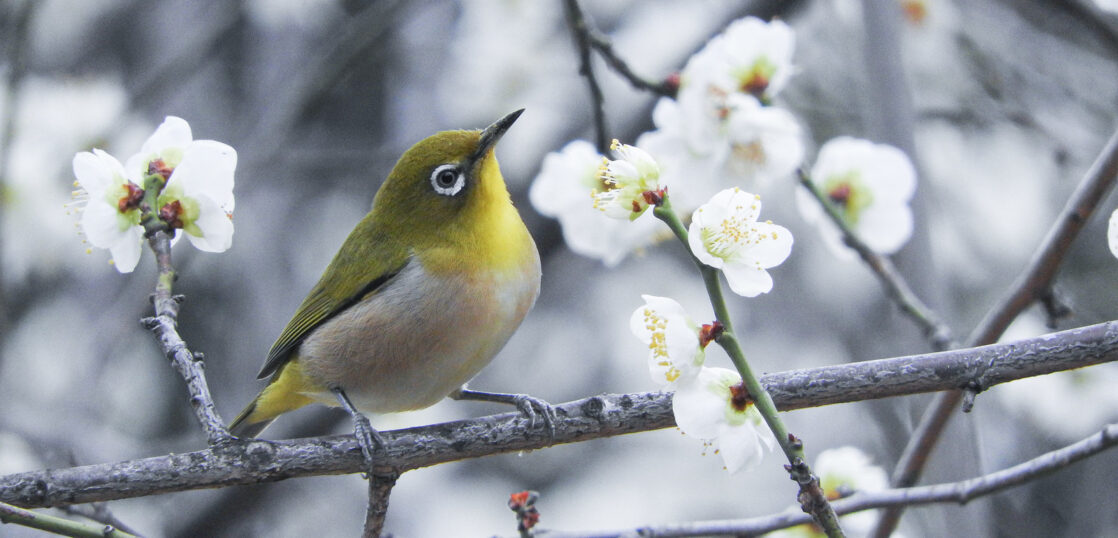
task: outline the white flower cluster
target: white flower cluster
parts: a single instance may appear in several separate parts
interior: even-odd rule
[[[194,140],[189,124],[181,118],[169,116],[144,143],[139,152],[133,155],[122,165],[115,157],[99,149],[76,154],[73,160],[73,170],[79,187],[78,196],[85,200],[80,222],[83,233],[94,246],[110,250],[115,267],[122,273],[132,272],[140,259],[144,229],[140,222],[144,211],[151,212],[174,232],[176,241],[183,230],[195,248],[210,252],[223,252],[231,246],[233,233],[232,214],[234,208],[233,185],[237,156],[233,147],[211,140]],[[164,182],[155,199],[155,207],[145,207],[145,178],[160,174]]]
[[[722,459],[727,470],[732,473],[751,468],[760,462],[766,450],[771,451],[777,442],[756,409],[737,372],[723,368],[706,367],[704,349],[718,330],[714,324],[700,326],[691,320],[680,304],[673,299],[644,295],[645,305],[635,311],[630,320],[631,331],[649,347],[649,367],[653,380],[666,390],[674,390],[673,411],[678,427],[686,434],[696,437],[713,446]]]
[[[764,184],[768,179],[788,176],[801,162],[804,152],[800,126],[788,111],[769,105],[795,72],[790,60],[794,49],[794,33],[781,21],[769,23],[750,17],[736,21],[689,60],[680,75],[680,85],[676,98],[661,98],[652,114],[656,129],[640,136],[633,151],[630,146],[613,147],[621,159],[608,163],[655,161],[656,187],[671,194],[674,210],[687,215],[722,190],[744,183]],[[631,185],[630,191],[642,187],[622,181],[614,182],[596,172],[603,157],[586,141],[575,141],[547,157],[531,189],[531,200],[537,211],[560,220],[566,242],[575,252],[602,260],[608,265],[615,265],[629,253],[654,242],[658,227],[647,218],[639,218],[648,202],[623,190],[623,185]],[[618,228],[609,222],[609,216],[622,216],[635,222],[622,233],[604,233]],[[585,201],[588,193],[593,193],[601,212],[587,211]]]
[[[656,129],[640,136],[635,147],[614,141],[610,148],[616,159],[601,156],[589,142],[575,141],[547,156],[529,194],[539,212],[559,219],[569,248],[614,266],[632,251],[654,242],[659,227],[649,211],[665,219],[701,263],[721,271],[733,292],[749,298],[771,291],[774,283],[767,270],[787,260],[794,240],[787,228],[760,219],[761,198],[736,186],[748,183],[759,188],[790,175],[801,165],[805,152],[801,128],[791,113],[772,104],[793,76],[794,33],[785,23],[748,17],[734,22],[689,59],[682,71],[676,98],[661,98],[652,113]],[[775,442],[737,372],[704,366],[706,345],[717,336],[720,324],[697,326],[673,299],[645,295],[645,303],[631,318],[631,331],[649,347],[649,368],[656,383],[676,391],[673,406],[678,427],[714,446],[731,472],[754,465]],[[821,198],[838,212],[847,226],[878,252],[893,253],[907,241],[913,226],[908,202],[916,186],[914,167],[898,149],[842,136],[823,146],[812,172]],[[829,245],[842,254],[846,249],[840,232],[811,193],[803,188],[798,200],[805,218],[818,224]],[[691,215],[685,235],[676,219],[680,215]]]

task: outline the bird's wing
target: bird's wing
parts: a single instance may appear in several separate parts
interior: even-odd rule
[[[319,281],[298,308],[293,317],[272,347],[258,378],[263,378],[273,374],[292,357],[292,353],[313,330],[346,309],[382,288],[409,262],[410,254],[406,248],[400,248],[373,228],[371,219],[365,218],[349,236]]]

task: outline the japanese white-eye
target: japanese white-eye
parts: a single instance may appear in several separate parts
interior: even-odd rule
[[[418,142],[402,155],[377,193],[370,211],[356,226],[270,350],[259,378],[271,376],[268,384],[230,425],[234,436],[255,437],[279,415],[314,402],[346,406],[350,412],[383,413],[425,408],[456,392],[494,357],[521,323],[537,298],[540,282],[540,263],[536,246],[510,198],[494,153],[495,144],[524,110],[515,111],[483,130],[443,131]]]

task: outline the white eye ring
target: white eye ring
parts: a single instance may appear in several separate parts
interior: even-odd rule
[[[435,168],[432,172],[430,177],[430,181],[433,188],[438,194],[449,196],[455,196],[462,190],[465,184],[465,175],[459,170],[457,165],[453,164],[444,164]]]

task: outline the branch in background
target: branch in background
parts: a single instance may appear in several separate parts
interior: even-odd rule
[[[4,117],[0,124],[0,192],[4,191],[8,181],[9,164],[11,160],[12,143],[14,139],[15,118],[18,114],[17,105],[17,95],[21,81],[26,71],[26,60],[25,49],[27,45],[31,23],[35,10],[41,3],[25,0],[15,6],[10,28],[5,29],[8,36],[8,48],[6,59],[8,69],[3,81],[3,86],[0,90],[0,110],[5,111]],[[9,303],[5,298],[5,290],[0,277],[0,335],[7,332]],[[0,272],[4,264],[0,263]]]
[[[170,237],[164,231],[158,231],[149,238],[149,245],[155,254],[159,271],[157,284],[152,299],[156,316],[142,319],[143,324],[156,335],[167,358],[187,383],[191,397],[190,402],[211,446],[233,439],[218,414],[204,374],[202,355],[190,351],[176,329],[180,297],[171,295],[175,274],[171,261]]]
[[[802,168],[797,171],[802,185],[814,196],[830,219],[839,229],[846,245],[853,249],[869,267],[884,288],[887,296],[911,319],[919,326],[933,348],[940,351],[956,347],[951,330],[913,291],[888,258],[879,254],[858,238],[835,209],[816,188],[813,182]]]
[[[286,142],[300,121],[328,100],[328,94],[345,78],[352,75],[357,64],[370,61],[391,48],[383,46],[383,39],[399,26],[399,14],[406,8],[419,6],[423,3],[380,0],[348,20],[344,28],[332,33],[329,40],[311,54],[303,64],[306,68],[299,69],[283,83],[287,90],[274,99],[255,122],[246,119],[243,123],[250,126],[242,137],[253,142],[252,148],[242,152],[246,155],[258,156],[243,165],[244,169],[259,170],[291,151],[291,145]]]
[[[1012,321],[1033,302],[1049,293],[1060,264],[1071,245],[1118,176],[1118,132],[1115,132],[1070,198],[1065,207],[1024,271],[1001,300],[991,309],[970,338],[971,345],[984,345],[997,341]],[[892,480],[893,487],[908,487],[917,482],[931,452],[942,433],[951,414],[964,397],[964,391],[957,390],[938,394],[922,416],[893,473]],[[885,511],[878,523],[873,536],[888,536],[899,522],[902,507]]]
[[[368,470],[360,448],[351,435],[283,441],[233,441],[200,451],[120,462],[21,473],[0,477],[0,501],[31,508],[131,498],[178,491],[270,482],[305,476],[355,473]],[[781,411],[901,395],[944,390],[976,382],[985,387],[1017,379],[1118,360],[1118,321],[1055,333],[1015,343],[790,371],[763,376],[761,380]],[[674,423],[670,393],[642,393],[597,396],[556,406],[555,434],[550,436],[546,428],[530,428],[528,419],[518,412],[381,433],[385,440],[385,450],[379,453],[377,472],[400,472],[460,460],[671,427]]]
[[[603,58],[610,67],[630,83],[635,89],[647,91],[660,96],[674,98],[678,89],[678,83],[674,83],[670,80],[655,82],[646,79],[633,72],[629,65],[615,53],[608,37],[592,28],[584,27],[586,32],[585,38],[590,44]]]
[[[1118,424],[1110,424],[1092,436],[1068,446],[1045,454],[1015,466],[971,479],[952,483],[870,492],[860,492],[832,502],[835,512],[843,515],[868,509],[938,503],[953,503],[964,504],[976,498],[1000,492],[1048,475],[1118,445]],[[780,514],[747,519],[699,522],[572,534],[550,531],[545,534],[549,538],[565,538],[575,536],[594,538],[633,536],[680,537],[722,535],[754,535],[811,522],[811,518],[805,514],[788,511]]]
[[[591,40],[587,22],[576,0],[566,0],[564,4],[568,22],[579,50],[580,60],[580,74],[585,77],[590,91],[594,112],[594,119],[596,138],[596,148],[599,153],[605,155],[609,154],[610,140],[606,126],[604,103],[604,97],[595,75],[591,61]]]

